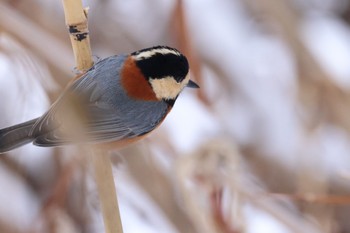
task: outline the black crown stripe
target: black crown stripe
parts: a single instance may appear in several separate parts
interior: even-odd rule
[[[189,65],[186,57],[181,54],[177,55],[170,53],[166,54],[156,53],[156,54],[148,58],[136,61],[137,66],[139,67],[141,71],[147,79],[150,78],[162,78],[168,76],[174,77],[177,82],[181,82],[185,78],[187,74],[189,69]]]

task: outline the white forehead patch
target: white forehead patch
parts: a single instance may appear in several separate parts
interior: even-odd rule
[[[178,56],[182,55],[180,53],[174,50],[173,50],[166,48],[156,48],[158,49],[154,49],[141,52],[136,55],[133,56],[135,60],[141,60],[149,58],[153,56],[158,53],[166,55],[167,54],[173,54]]]
[[[188,74],[184,80],[182,82],[178,83],[173,77],[169,76],[158,79],[150,79],[149,81],[155,94],[158,99],[173,99],[179,95],[179,94],[188,83],[190,79],[190,75]]]

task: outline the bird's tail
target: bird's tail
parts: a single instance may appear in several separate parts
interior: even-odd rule
[[[20,124],[9,127],[8,128],[0,129],[0,154],[16,148],[31,142],[34,140],[34,137],[30,135],[32,128],[38,119],[38,118],[31,120]]]

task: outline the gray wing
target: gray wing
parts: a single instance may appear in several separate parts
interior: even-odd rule
[[[70,88],[55,102],[48,112],[41,117],[33,128],[32,134],[35,138],[33,143],[40,146],[57,146],[71,143],[80,140],[75,137],[74,133],[67,130],[70,121],[77,119],[82,123],[84,136],[83,138],[89,142],[105,142],[119,140],[136,137],[147,133],[151,131],[163,120],[167,113],[168,109],[168,105],[162,101],[141,101],[132,99],[128,97],[120,85],[119,74],[120,67],[125,58],[124,56],[113,56],[105,59],[99,62],[81,78],[74,82]],[[78,104],[71,97],[71,92],[79,99]],[[69,116],[68,121],[64,115],[68,112],[73,112],[73,116]]]

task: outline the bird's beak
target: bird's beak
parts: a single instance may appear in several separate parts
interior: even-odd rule
[[[199,88],[199,85],[194,82],[195,81],[189,80],[188,85],[187,83],[186,87],[193,88]]]

